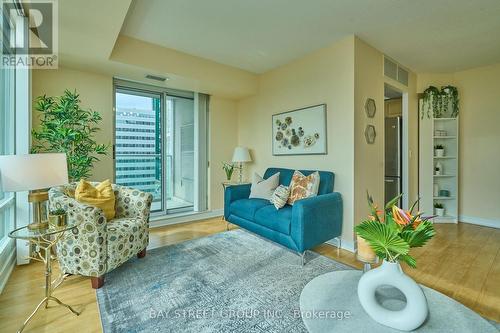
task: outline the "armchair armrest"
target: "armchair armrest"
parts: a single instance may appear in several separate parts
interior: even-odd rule
[[[242,184],[240,185],[235,185],[229,186],[225,188],[224,197],[224,216],[227,221],[229,214],[229,207],[231,203],[237,200],[242,199],[249,199],[251,184]]]
[[[131,217],[135,218],[142,219],[145,224],[149,223],[150,210],[153,198],[152,194],[134,189],[115,185],[116,211],[116,218]]]
[[[56,247],[57,256],[62,272],[87,276],[101,276],[106,272],[107,244],[107,232],[106,219],[102,210],[98,208],[81,203],[67,196],[57,188],[54,188],[49,191],[49,197],[50,209],[63,208],[67,213],[68,220],[72,222],[76,220],[79,223],[76,228],[66,232],[59,241]]]
[[[291,236],[298,248],[300,253],[328,240],[332,239],[341,235],[343,214],[342,207],[342,196],[337,192],[321,195],[306,199],[300,200],[295,202],[292,209],[291,232]]]

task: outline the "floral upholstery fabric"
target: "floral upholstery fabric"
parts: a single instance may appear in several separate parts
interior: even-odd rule
[[[108,222],[101,209],[80,203],[66,194],[75,190],[76,182],[68,185],[54,188],[49,191],[49,199],[50,209],[62,208],[67,211],[68,219],[80,222],[78,226],[70,232],[66,232],[56,246],[56,250],[61,270],[66,273],[88,276],[101,276],[117,267],[147,247],[149,240],[149,216],[152,199],[152,195],[141,191],[117,185],[113,185],[116,201],[115,207],[116,213],[116,218]]]

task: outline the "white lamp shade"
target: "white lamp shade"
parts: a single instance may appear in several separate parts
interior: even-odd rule
[[[12,155],[4,155],[0,156],[0,190],[4,192],[16,192],[43,189],[68,183],[68,175],[66,154],[62,153],[48,153],[44,154]]]
[[[246,147],[236,147],[233,154],[232,161],[233,162],[249,162],[252,160],[250,156],[249,151]]]

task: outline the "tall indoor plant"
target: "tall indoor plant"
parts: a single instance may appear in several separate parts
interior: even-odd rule
[[[109,145],[105,144],[98,144],[94,137],[95,133],[100,130],[98,125],[102,118],[99,113],[90,109],[82,108],[78,93],[65,90],[63,95],[59,97],[39,96],[36,100],[35,109],[40,113],[40,124],[38,129],[32,131],[34,141],[32,152],[36,153],[43,152],[59,152],[67,154],[68,166],[68,173],[70,181],[76,181],[82,178],[88,178],[91,174],[94,162],[99,161],[98,155],[106,155]]]
[[[376,321],[384,325],[401,330],[412,330],[418,328],[427,318],[428,310],[425,297],[419,285],[404,273],[399,264],[400,260],[406,263],[411,267],[416,268],[416,260],[409,253],[411,248],[424,246],[435,234],[433,225],[429,218],[424,218],[421,213],[414,214],[413,211],[418,201],[414,203],[409,211],[405,211],[396,205],[401,195],[388,202],[383,210],[378,210],[373,201],[372,197],[368,194],[368,202],[370,210],[369,218],[354,228],[356,233],[367,242],[374,252],[383,262],[381,266],[364,274],[358,283],[358,296],[361,304],[366,312]],[[404,310],[394,311],[391,316],[387,316],[385,311],[375,300],[375,290],[382,285],[389,285],[400,289],[405,295],[408,305]]]

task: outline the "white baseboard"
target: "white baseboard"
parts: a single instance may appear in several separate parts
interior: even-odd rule
[[[495,228],[500,229],[500,220],[487,219],[478,217],[462,215],[459,215],[459,221],[461,222],[478,225],[482,226]]]
[[[223,209],[219,209],[210,211],[202,212],[191,212],[187,213],[179,214],[172,216],[152,217],[150,220],[150,228],[160,227],[170,225],[190,222],[202,220],[211,218],[220,217],[223,215]]]
[[[6,260],[4,265],[0,271],[0,294],[2,293],[5,286],[15,266],[16,258],[16,252],[14,247],[11,252],[9,254],[7,260]]]
[[[354,243],[350,241],[343,240],[342,239],[341,248],[350,252],[355,253],[355,248]],[[332,245],[336,247],[338,246],[338,241],[335,239],[333,239],[326,242],[327,244]]]

